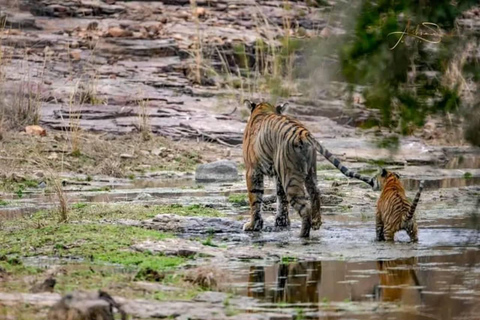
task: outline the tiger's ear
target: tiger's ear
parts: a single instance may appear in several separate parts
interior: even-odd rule
[[[284,114],[284,113],[288,108],[289,107],[288,103],[284,103],[279,105],[278,105],[274,108],[276,108],[276,112],[279,114]]]
[[[400,179],[400,175],[396,173],[393,174],[398,178],[396,179]]]
[[[386,169],[382,168],[381,171],[381,177],[386,177],[388,173]]]
[[[246,100],[243,101],[244,106],[248,108],[247,109],[251,112],[253,112],[253,111],[256,106],[256,104],[255,103],[251,101],[246,99]]]

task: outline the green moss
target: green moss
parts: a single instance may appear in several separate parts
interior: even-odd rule
[[[0,206],[7,206],[9,203],[6,201],[2,199],[0,199]]]
[[[317,164],[317,168],[316,166],[317,171],[326,170],[335,170],[336,168],[331,164]]]
[[[391,150],[398,150],[400,142],[398,136],[394,135],[396,136],[393,136],[385,137],[377,141],[377,147],[379,148],[383,148]]]
[[[131,246],[135,243],[147,240],[162,240],[172,235],[156,231],[128,226],[92,224],[51,224],[37,229],[28,228],[21,230],[0,231],[0,241],[3,245],[0,249],[0,255],[44,256],[63,257],[81,257],[93,262],[111,263],[141,268],[148,267],[158,270],[174,267],[184,262],[184,259],[176,257],[164,257],[130,250]]]
[[[229,202],[239,206],[244,206],[248,205],[248,198],[247,194],[231,194],[228,196],[228,200]]]
[[[76,203],[72,205],[72,208],[75,209],[82,209],[88,206],[88,204],[86,203],[78,202],[80,203]]]
[[[187,206],[183,206],[178,204],[171,204],[173,205],[161,206],[156,207],[157,213],[162,214],[175,214],[185,216],[199,216],[220,217],[225,215],[219,211],[215,209],[204,206],[199,204],[195,204]]]
[[[473,174],[469,172],[465,172],[463,176],[465,179],[470,179],[474,176],[471,175]]]
[[[283,264],[288,263],[299,261],[298,260],[296,257],[287,256],[282,256],[281,260]]]

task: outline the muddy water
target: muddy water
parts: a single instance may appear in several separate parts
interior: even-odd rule
[[[281,308],[287,304],[294,304],[313,310],[332,302],[391,302],[405,307],[406,311],[388,315],[388,319],[453,319],[478,311],[478,301],[480,294],[480,250],[472,249],[460,254],[360,262],[330,261],[312,261],[288,263],[281,263],[265,266],[253,265],[244,270],[242,275],[236,278],[240,294],[259,299],[272,308]],[[371,314],[364,319],[373,319]],[[363,317],[355,317],[351,319],[359,319]]]

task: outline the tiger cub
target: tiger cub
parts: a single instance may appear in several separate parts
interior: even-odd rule
[[[376,235],[378,241],[393,241],[395,233],[400,230],[405,230],[413,243],[418,241],[418,230],[416,220],[414,214],[421,194],[424,186],[424,181],[420,181],[419,189],[412,204],[408,200],[398,174],[382,169],[380,173],[375,177],[373,190],[381,190],[382,192],[377,203],[376,222]]]

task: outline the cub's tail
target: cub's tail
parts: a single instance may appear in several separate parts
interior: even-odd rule
[[[419,188],[414,199],[412,203],[409,211],[407,217],[407,219],[409,219],[413,218],[416,208],[420,198],[422,192],[424,187],[424,180],[421,180],[419,186]]]
[[[365,182],[373,188],[374,186],[374,179],[370,177],[364,176],[347,168],[334,156],[314,138],[311,135],[309,138],[310,142],[314,145],[318,152],[321,154],[347,177],[354,178]]]

